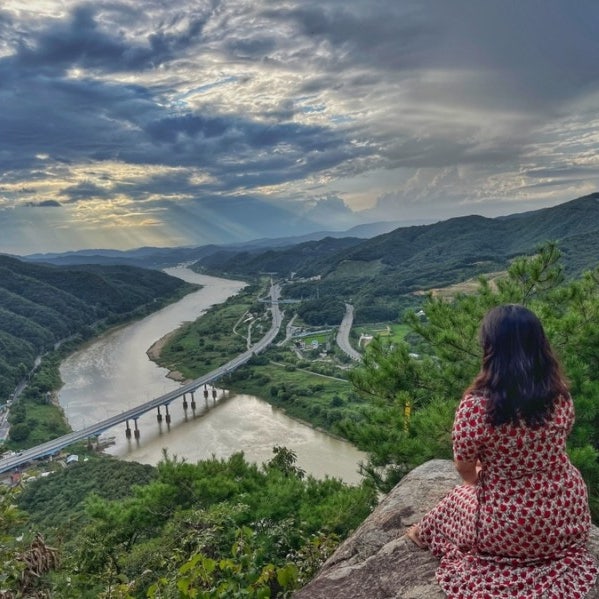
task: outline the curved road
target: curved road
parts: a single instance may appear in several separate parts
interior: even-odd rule
[[[265,336],[252,347],[217,369],[175,390],[153,399],[141,405],[82,429],[29,449],[24,450],[13,456],[0,460],[0,473],[8,471],[21,465],[39,458],[54,454],[65,447],[80,440],[98,435],[118,424],[130,420],[134,420],[143,414],[157,407],[167,405],[187,393],[191,393],[206,384],[213,382],[244,364],[255,354],[261,352],[271,344],[279,332],[282,321],[282,316],[278,302],[281,291],[279,284],[272,284],[270,293],[272,322],[271,327]]]
[[[339,348],[353,360],[358,361],[362,359],[362,355],[352,347],[349,340],[349,336],[353,321],[354,308],[352,304],[345,303],[346,311],[337,333],[336,341]]]

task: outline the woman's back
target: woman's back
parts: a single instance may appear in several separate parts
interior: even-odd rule
[[[586,485],[566,454],[566,440],[574,422],[574,410],[565,379],[537,317],[525,307],[509,304],[491,309],[482,321],[480,337],[483,354],[481,369],[457,408],[452,434],[454,457],[465,484],[457,487],[423,518],[410,537],[442,559],[436,576],[449,599],[488,597],[517,599],[537,597],[556,599],[582,599],[596,579],[597,566],[585,547],[591,525]]]
[[[523,424],[505,424],[495,427],[489,424],[486,415],[486,397],[471,394],[463,399],[457,413],[454,428],[454,448],[460,455],[468,455],[470,442],[475,445],[483,467],[477,487],[479,510],[476,535],[478,548],[483,552],[499,556],[523,559],[556,557],[585,543],[590,524],[585,485],[579,473],[571,464],[565,450],[565,442],[573,423],[574,413],[570,396],[557,398],[550,418],[542,426],[530,427]]]
[[[512,479],[530,476],[540,476],[544,473],[548,474],[569,464],[565,449],[566,441],[574,421],[574,412],[571,399],[567,397],[558,397],[555,403],[552,415],[545,424],[535,427],[529,427],[522,423],[517,425],[509,423],[497,427],[487,426],[487,441],[481,449],[480,458],[484,465],[487,476]],[[481,409],[486,410],[485,399],[479,398]]]

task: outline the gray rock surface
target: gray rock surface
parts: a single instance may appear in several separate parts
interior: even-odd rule
[[[404,536],[405,531],[411,524],[415,523],[460,481],[452,462],[447,460],[432,460],[413,470],[384,498],[374,511],[354,533],[335,552],[312,581],[293,595],[293,599],[443,599],[445,596],[436,583],[435,574],[438,562],[428,551],[420,549]],[[599,558],[599,529],[593,526],[589,548]],[[586,598],[599,599],[599,584]]]

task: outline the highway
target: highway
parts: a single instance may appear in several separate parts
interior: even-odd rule
[[[273,341],[279,332],[282,321],[282,316],[279,306],[279,300],[281,289],[278,284],[272,284],[270,293],[272,324],[268,332],[252,347],[217,369],[190,382],[174,390],[135,407],[85,428],[68,434],[35,447],[24,450],[15,455],[0,460],[0,473],[9,471],[25,463],[54,454],[67,446],[84,439],[98,435],[115,426],[128,420],[134,420],[143,414],[160,406],[165,406],[185,394],[190,393],[207,384],[212,383],[246,363],[251,357],[267,348]]]
[[[362,359],[361,354],[352,347],[349,340],[349,336],[353,321],[353,313],[354,309],[352,304],[345,303],[346,311],[342,321],[339,327],[336,339],[337,344],[341,350],[349,356],[353,360],[358,361]]]

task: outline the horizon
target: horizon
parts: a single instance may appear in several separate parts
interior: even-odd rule
[[[448,221],[454,219],[466,218],[477,216],[493,219],[522,215],[546,208],[552,208],[594,196],[599,196],[599,190],[586,195],[561,202],[555,205],[517,212],[512,212],[489,217],[478,214],[468,214],[457,216],[451,216],[447,218],[427,222],[416,220],[396,226],[393,226],[398,223],[386,223],[379,221],[358,225],[346,230],[338,231],[325,230],[308,232],[303,235],[248,239],[244,241],[230,243],[169,246],[140,246],[123,249],[107,247],[84,248],[67,250],[60,252],[37,252],[29,254],[11,254],[0,251],[0,255],[6,255],[10,257],[23,258],[36,257],[45,255],[49,256],[73,254],[87,254],[94,255],[94,252],[106,252],[125,253],[143,250],[159,250],[195,249],[211,245],[230,248],[238,246],[243,247],[264,241],[266,248],[269,241],[275,242],[283,240],[296,244],[303,243],[308,236],[314,239],[322,239],[333,234],[339,237],[344,237],[343,233],[349,233],[357,227],[374,227],[386,224],[392,225],[386,232],[417,226],[428,226]],[[365,240],[385,233],[377,233],[364,238]]]
[[[134,1],[4,0],[0,14],[0,252],[21,255],[100,248],[183,247],[297,236],[321,230],[344,231],[361,224],[382,221],[442,220],[475,214],[491,218],[548,207],[591,193],[599,188],[599,49],[592,24],[599,22],[599,5],[591,0],[546,0],[541,11],[529,3],[496,4],[448,3],[438,0],[319,1],[293,0],[280,6],[267,1],[218,3],[186,1],[174,8],[156,0],[147,0],[141,12]]]

